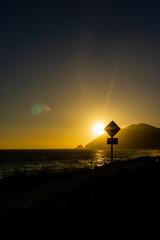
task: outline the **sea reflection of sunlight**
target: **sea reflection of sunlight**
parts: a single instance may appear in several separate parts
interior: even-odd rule
[[[106,153],[106,151],[102,150],[98,150],[95,154],[95,159],[94,160],[95,166],[99,167],[103,166],[106,162],[107,158]]]

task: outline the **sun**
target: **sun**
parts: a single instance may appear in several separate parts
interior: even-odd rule
[[[104,127],[105,129],[105,125],[103,123],[99,122],[97,123],[95,123],[93,127],[93,129],[94,135],[98,136],[104,134],[105,132]]]

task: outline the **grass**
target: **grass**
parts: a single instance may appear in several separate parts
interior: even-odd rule
[[[138,216],[142,218],[147,215],[159,212],[160,169],[160,161],[156,158],[145,157],[123,162],[117,162],[100,167],[92,170],[86,169],[75,170],[71,172],[67,172],[55,173],[48,169],[44,168],[36,172],[32,173],[25,171],[20,172],[16,171],[11,175],[4,178],[0,183],[0,218],[1,234],[0,239],[8,239],[12,236],[20,237],[21,239],[28,238],[30,234],[35,234],[36,237],[49,234],[53,231],[61,233],[61,229],[73,227],[79,229],[82,224],[85,230],[89,223],[92,227],[95,221],[102,224],[105,217],[105,224],[110,224],[116,217],[116,221],[120,221],[120,216],[128,220]]]

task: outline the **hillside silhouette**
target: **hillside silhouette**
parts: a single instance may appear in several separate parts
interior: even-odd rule
[[[160,149],[160,128],[155,127],[144,123],[140,123],[138,124],[133,124],[123,129],[122,129],[114,136],[118,138],[118,144],[115,148],[126,149]],[[107,145],[107,140],[110,136],[107,134],[103,134],[92,141],[85,146],[85,148],[90,149],[106,149]]]

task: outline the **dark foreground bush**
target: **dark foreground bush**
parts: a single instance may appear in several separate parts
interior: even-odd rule
[[[47,168],[35,173],[19,172],[15,172],[14,174],[3,179],[0,184],[0,229],[1,239],[9,239],[14,236],[24,239],[34,235],[36,238],[44,236],[46,238],[52,234],[64,235],[64,231],[68,237],[75,230],[81,232],[88,230],[92,232],[98,228],[104,228],[104,226],[111,226],[121,224],[123,218],[123,226],[136,219],[136,222],[149,220],[148,216],[153,219],[159,214],[159,209],[160,169],[160,162],[155,158],[142,158],[134,160],[109,164],[103,167],[92,170],[86,169],[69,172],[54,173]]]

